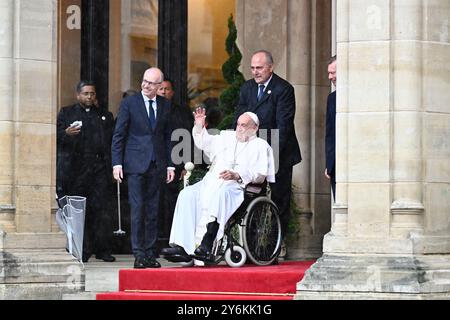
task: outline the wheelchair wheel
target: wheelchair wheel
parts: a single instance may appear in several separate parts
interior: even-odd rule
[[[242,232],[244,248],[250,260],[257,265],[263,266],[272,264],[277,258],[280,252],[281,246],[281,225],[277,207],[268,197],[259,197],[251,202],[247,209],[247,213],[244,219]]]
[[[247,255],[245,251],[242,247],[234,245],[233,248],[228,248],[225,253],[225,260],[227,264],[231,267],[233,267],[237,268],[242,266],[246,263]]]

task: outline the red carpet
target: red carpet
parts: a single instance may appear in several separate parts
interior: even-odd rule
[[[305,271],[316,261],[306,261],[304,262],[285,262],[278,265],[264,267],[252,265],[247,265],[240,268],[232,268],[225,266],[181,268],[182,267],[155,269],[131,270],[120,270],[119,275],[119,292],[114,293],[97,294],[97,300],[292,300],[296,290],[296,284],[303,278]]]

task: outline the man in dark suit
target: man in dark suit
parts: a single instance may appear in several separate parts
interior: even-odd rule
[[[184,147],[173,155],[178,158],[173,160],[175,167],[175,178],[170,184],[162,183],[160,190],[159,225],[160,227],[160,238],[164,239],[165,248],[167,247],[175,208],[180,189],[180,182],[186,173],[184,166],[186,162],[193,161],[193,142],[191,134],[194,123],[194,117],[192,112],[188,106],[182,106],[173,102],[174,90],[173,81],[167,78],[165,78],[158,91],[158,95],[162,96],[172,102],[168,117],[168,122],[171,132],[175,134],[172,138],[174,147],[178,144],[183,145],[189,144],[191,148],[184,150]],[[190,141],[185,141],[188,137]],[[187,153],[190,150],[191,152]]]
[[[168,114],[170,107],[170,102],[163,97],[157,96],[157,92],[164,79],[163,73],[157,68],[150,68],[144,73],[141,93],[126,98],[122,101],[116,123],[112,145],[112,161],[114,178],[120,182],[127,174],[129,199],[131,216],[131,234],[132,250],[135,257],[134,267],[139,269],[146,268],[157,268],[161,266],[157,260],[158,215],[159,197],[159,188],[162,181],[169,183],[174,180],[174,169],[171,165],[170,152],[171,152],[170,129],[168,125]]]
[[[296,106],[294,90],[293,86],[273,72],[274,68],[274,62],[271,53],[264,50],[255,53],[252,58],[251,65],[252,75],[255,78],[244,83],[241,89],[239,103],[235,115],[233,128],[236,128],[236,122],[240,115],[248,111],[256,113],[260,121],[260,137],[262,137],[262,130],[266,130],[268,141],[274,151],[275,161],[280,163],[277,167],[276,182],[271,185],[272,199],[279,208],[280,214],[282,233],[283,237],[285,237],[290,216],[290,208],[293,166],[301,162],[301,154],[294,127],[294,121]],[[278,129],[278,140],[276,132],[271,132]],[[272,136],[275,138],[272,142]]]
[[[57,117],[57,190],[58,199],[68,195],[86,197],[85,228],[83,242],[83,262],[87,262],[92,254],[96,253],[96,258],[112,263],[116,259],[111,255],[112,219],[109,213],[108,205],[112,195],[110,186],[112,181],[111,170],[111,141],[114,122],[113,115],[105,109],[96,104],[96,89],[94,83],[89,81],[81,81],[77,86],[77,104],[62,108]]]
[[[325,152],[326,154],[326,165],[325,174],[326,178],[330,180],[333,196],[334,202],[336,195],[336,183],[335,160],[335,149],[336,131],[335,127],[336,121],[336,90],[328,96],[327,104],[326,123]],[[328,76],[330,81],[336,86],[336,72],[337,62],[336,55],[330,59],[328,66]]]

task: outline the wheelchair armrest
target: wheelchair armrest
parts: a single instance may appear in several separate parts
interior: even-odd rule
[[[245,194],[247,194],[251,196],[259,195],[266,192],[266,188],[267,184],[265,181],[264,183],[260,184],[249,183],[246,187],[245,190]]]

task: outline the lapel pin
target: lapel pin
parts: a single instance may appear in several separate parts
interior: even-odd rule
[[[269,95],[273,92],[270,90],[267,92],[268,94]]]
[[[105,115],[104,117],[103,115],[102,120],[105,121],[106,119]]]

